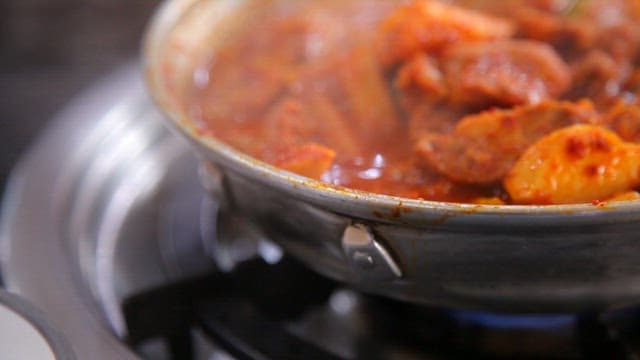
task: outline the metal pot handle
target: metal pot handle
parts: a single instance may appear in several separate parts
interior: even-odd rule
[[[205,240],[205,248],[209,256],[213,258],[220,269],[224,271],[230,271],[239,263],[261,255],[267,262],[277,262],[282,255],[282,250],[270,241],[263,234],[252,222],[235,209],[232,198],[229,194],[224,173],[213,164],[208,162],[202,162],[200,169],[201,182],[209,195],[209,199],[205,203],[207,207],[202,213],[206,218],[201,222],[206,225],[202,232]],[[371,283],[391,281],[402,278],[403,272],[391,253],[384,245],[384,241],[377,236],[370,226],[359,223],[352,223],[346,226],[341,238],[341,243],[344,256],[353,273],[362,281]]]
[[[383,246],[381,241],[377,239],[375,234],[369,226],[362,224],[355,223],[346,227],[342,237],[342,246],[347,259],[352,270],[360,276],[362,281],[370,282],[392,281],[402,277],[403,273],[400,267],[394,259],[391,253]]]
[[[202,162],[199,171],[201,182],[208,196],[203,203],[201,224],[203,224],[201,230],[205,250],[221,271],[232,271],[237,264],[259,256],[269,263],[276,262],[282,257],[282,250],[276,245],[269,241],[255,225],[240,213],[234,210],[234,206],[226,186],[224,173],[214,165],[208,162]]]

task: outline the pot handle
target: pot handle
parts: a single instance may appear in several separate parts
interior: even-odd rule
[[[205,251],[214,261],[221,271],[232,271],[237,264],[251,259],[260,256],[267,262],[272,263],[279,261],[282,256],[282,250],[276,245],[269,241],[255,225],[240,213],[234,210],[233,202],[228,190],[223,172],[213,164],[205,161],[201,163],[199,170],[200,180],[208,195],[204,201],[201,213],[202,235]]]
[[[342,247],[351,268],[356,273],[360,276],[363,281],[368,282],[392,281],[403,277],[403,272],[391,254],[376,237],[371,228],[363,224],[355,223],[346,227],[342,237]]]

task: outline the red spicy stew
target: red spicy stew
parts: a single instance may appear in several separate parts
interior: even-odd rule
[[[189,106],[191,114],[205,136],[215,137],[246,153],[280,168],[329,183],[376,193],[439,201],[490,204],[559,204],[639,199],[640,179],[640,0],[435,1],[336,0],[332,1],[273,1],[268,12],[253,19],[251,26],[230,39],[196,72]]]

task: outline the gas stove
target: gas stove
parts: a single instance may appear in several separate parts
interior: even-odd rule
[[[65,337],[78,359],[347,359],[576,358],[634,359],[640,354],[640,310],[622,309],[604,313],[525,315],[485,313],[420,306],[366,294],[320,276],[285,255],[278,247],[266,240],[258,244],[228,244],[214,237],[216,204],[200,186],[198,161],[182,140],[164,128],[160,114],[146,94],[136,65],[119,70],[80,96],[58,115],[15,170],[4,197],[2,213],[1,269],[6,288],[37,306],[49,323]]]

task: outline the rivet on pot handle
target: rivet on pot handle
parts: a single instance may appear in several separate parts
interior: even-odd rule
[[[391,255],[375,237],[370,228],[361,224],[352,224],[345,229],[342,238],[342,246],[348,261],[353,270],[358,274],[366,281],[391,281],[402,277],[402,271]]]

